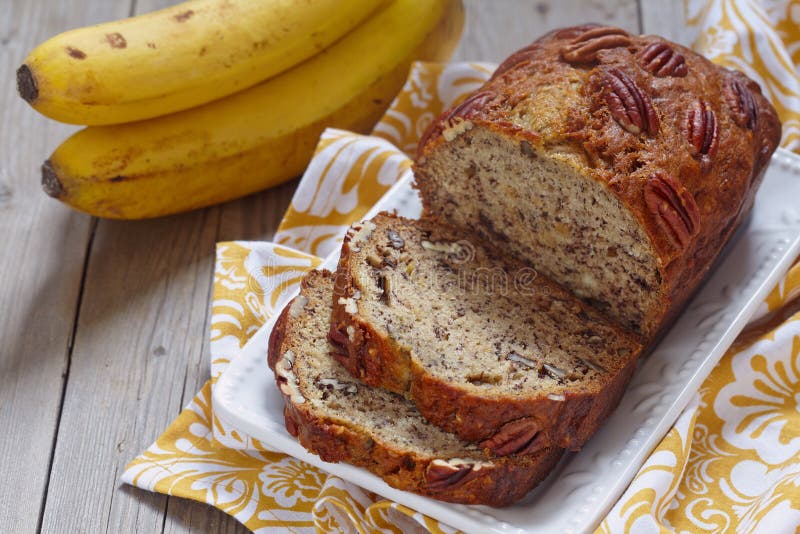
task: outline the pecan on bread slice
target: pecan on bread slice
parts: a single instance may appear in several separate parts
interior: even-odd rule
[[[533,456],[496,456],[486,453],[479,445],[465,441],[432,425],[423,418],[412,402],[386,390],[372,388],[354,379],[330,354],[335,348],[327,339],[333,294],[333,275],[326,271],[310,271],[303,280],[300,294],[284,308],[270,338],[268,359],[283,398],[286,428],[307,449],[329,462],[347,462],[367,469],[380,477],[393,487],[449,502],[503,506],[519,500],[548,474],[562,454],[558,448],[543,449]]]
[[[423,416],[438,426],[499,455],[526,455],[554,446],[577,451],[615,408],[634,370],[642,347],[638,337],[602,317],[600,313],[529,267],[504,255],[502,250],[476,238],[474,234],[447,228],[433,220],[412,220],[383,213],[355,225],[346,234],[336,276],[330,339],[337,347],[336,356],[353,376],[370,385],[382,387],[411,398]]]
[[[510,56],[484,85],[435,119],[419,144],[414,179],[422,199],[425,215],[500,244],[505,251],[536,268],[617,322],[653,341],[665,331],[702,281],[726,242],[749,212],[768,163],[782,136],[778,115],[757,84],[742,73],[716,65],[691,50],[657,36],[632,34],[610,26],[585,25],[555,30]]]

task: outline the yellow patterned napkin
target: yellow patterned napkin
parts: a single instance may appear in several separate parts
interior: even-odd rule
[[[229,428],[214,417],[211,402],[212,385],[249,338],[286,301],[305,271],[318,265],[321,258],[337,248],[347,224],[360,218],[411,166],[408,157],[421,133],[442,108],[480,85],[491,73],[493,65],[467,63],[447,65],[415,64],[404,89],[370,137],[336,130],[325,131],[273,243],[239,242],[220,243],[217,248],[211,328],[212,378],[160,438],[128,466],[121,480],[146,489],[207,502],[232,515],[253,531],[276,529],[303,532],[454,532],[451,528],[281,453],[269,452],[269,446]],[[633,482],[599,527],[598,532],[710,531],[715,532],[794,532],[800,522],[800,317],[798,313],[751,345],[728,353],[704,384],[697,397],[648,459]],[[800,55],[800,2],[771,2],[766,10],[751,2],[688,1],[689,21],[697,31],[696,48],[720,63],[736,66],[756,78],[778,107],[784,122],[784,146],[800,149],[800,82],[793,66]],[[800,293],[800,264],[770,294],[761,313],[778,310]]]

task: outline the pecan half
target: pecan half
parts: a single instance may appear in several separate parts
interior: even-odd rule
[[[426,479],[429,489],[449,489],[463,484],[478,477],[482,468],[486,464],[481,462],[472,462],[455,458],[457,459],[445,460],[437,459],[432,461],[428,466],[426,473]]]
[[[674,77],[685,77],[688,73],[688,68],[683,55],[675,51],[669,44],[662,42],[655,42],[646,47],[642,52],[640,58],[641,64],[643,68],[652,74],[659,77],[673,76]]]
[[[604,96],[612,116],[624,130],[636,135],[643,133],[651,134],[658,131],[659,125],[658,116],[648,95],[626,74],[618,68],[611,68],[604,73],[602,80]]]
[[[463,101],[448,112],[444,118],[444,122],[449,121],[456,117],[469,118],[482,108],[494,97],[493,93],[486,91],[482,91],[471,94]]]
[[[672,245],[684,249],[697,232],[700,217],[698,208],[693,196],[683,185],[666,173],[658,172],[651,176],[644,186],[644,198],[646,206],[656,219],[659,226],[664,232]]]
[[[605,27],[597,23],[588,23],[581,25],[558,29],[545,36],[551,35],[557,39],[573,39],[590,30]]]
[[[336,328],[332,327],[328,333],[328,340],[332,348],[329,354],[340,362],[345,361],[350,357],[346,346],[350,343],[347,335]]]
[[[592,28],[577,36],[561,49],[561,58],[570,63],[591,63],[596,61],[598,52],[602,50],[620,47],[624,47],[630,45],[631,41],[628,33],[619,28],[604,26]]]
[[[712,156],[716,153],[718,145],[718,123],[716,115],[707,102],[702,99],[697,99],[690,107],[687,113],[685,127],[685,133],[691,145],[695,155],[705,155]]]
[[[506,423],[492,436],[482,441],[480,445],[498,456],[504,456],[512,454],[526,454],[534,452],[545,447],[546,441],[544,433],[540,432],[541,428],[537,420],[531,417],[527,417]]]
[[[752,130],[756,125],[758,118],[758,108],[751,91],[743,82],[735,78],[731,78],[725,87],[724,91],[727,102],[734,112],[734,119],[738,125]]]

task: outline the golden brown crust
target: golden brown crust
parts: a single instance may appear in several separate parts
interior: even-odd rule
[[[315,418],[312,414],[291,402],[284,393],[286,426],[305,448],[319,456],[324,461],[336,463],[343,461],[366,469],[385,480],[390,486],[444,501],[465,504],[481,504],[499,507],[508,505],[519,500],[547,476],[560,457],[562,450],[554,448],[544,450],[534,457],[513,457],[499,458],[493,461],[491,467],[484,467],[476,471],[467,468],[468,476],[442,484],[443,477],[437,474],[437,465],[431,457],[411,455],[371,440],[367,435],[347,426]]]
[[[359,288],[355,285],[352,273],[358,268],[351,245],[352,232],[347,232],[343,243],[334,286],[333,310],[329,337],[337,347],[336,356],[350,374],[371,386],[384,388],[411,398],[423,416],[435,425],[468,441],[478,442],[494,454],[529,454],[553,446],[577,451],[600,426],[616,407],[635,369],[640,350],[630,334],[617,327],[617,337],[631,339],[631,349],[625,362],[599,392],[577,391],[565,394],[563,400],[555,400],[537,391],[526,397],[502,395],[488,396],[478,394],[458,383],[452,383],[430,374],[399,344],[389,336],[383,334],[357,313],[349,313],[344,304]],[[576,300],[575,304],[594,317],[597,313]],[[385,219],[382,215],[373,219],[382,229]],[[518,421],[525,419],[527,432],[520,431]],[[408,219],[394,218],[398,224]],[[508,446],[512,437],[514,446]]]
[[[275,371],[276,360],[278,356],[280,347],[283,342],[286,322],[287,323],[290,306],[286,305],[282,310],[270,334],[268,342],[268,365],[271,370]]]
[[[284,414],[287,431],[298,439],[303,446],[327,462],[347,462],[367,469],[382,478],[393,487],[445,501],[466,504],[483,504],[493,506],[506,506],[520,499],[548,475],[564,451],[556,448],[544,449],[530,456],[486,457],[485,461],[467,461],[456,458],[436,458],[426,454],[419,454],[371,438],[365,429],[325,417],[314,410],[310,402],[295,403],[280,376],[276,373],[276,382],[284,401]],[[289,315],[291,301],[284,309],[270,337],[268,358],[273,368],[283,365],[282,359],[285,352],[282,347],[291,335],[292,319]],[[332,281],[332,275],[328,272],[325,277]],[[303,289],[308,284],[304,278]]]
[[[443,132],[456,115],[503,135],[538,143],[538,147],[568,146],[586,161],[581,172],[608,187],[630,211],[648,235],[657,256],[661,279],[661,314],[653,314],[642,330],[650,339],[673,318],[703,278],[728,238],[748,213],[767,164],[780,139],[781,127],[776,113],[756,83],[740,72],[719,67],[688,49],[655,36],[630,35],[618,28],[587,25],[553,31],[503,61],[491,79],[465,103],[445,112],[430,126],[418,148],[417,183],[424,201],[426,197],[425,157],[444,141]],[[661,199],[676,198],[696,211],[687,212],[668,205],[661,209],[647,200],[649,183],[660,176],[677,186],[677,192]],[[534,108],[532,95],[545,86],[553,96],[543,107],[541,98]],[[542,107],[556,110],[542,114]]]

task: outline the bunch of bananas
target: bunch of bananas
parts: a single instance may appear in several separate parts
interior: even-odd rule
[[[101,217],[127,219],[155,217],[219,203],[270,187],[301,174],[309,161],[320,132],[328,126],[368,132],[403,85],[412,60],[447,60],[456,46],[463,24],[462,0],[194,0],[135,18],[78,29],[56,36],[34,49],[17,72],[19,94],[42,114],[65,123],[88,125],[61,144],[41,168],[44,191],[77,209]]]

